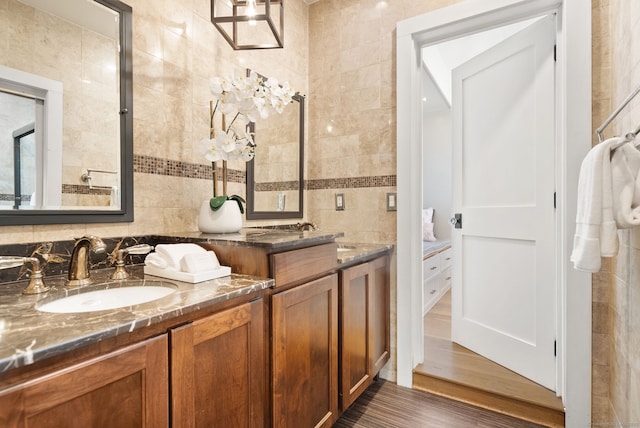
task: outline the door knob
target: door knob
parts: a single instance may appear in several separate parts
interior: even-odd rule
[[[462,215],[461,213],[457,213],[452,217],[451,217],[449,221],[452,226],[457,229],[461,229],[462,227]]]

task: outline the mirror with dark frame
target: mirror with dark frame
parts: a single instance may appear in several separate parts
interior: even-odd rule
[[[0,51],[0,225],[23,225],[77,223],[133,222],[133,157],[132,8],[117,0],[8,0],[6,25],[0,32],[8,44],[5,52]]]
[[[256,144],[254,159],[247,163],[247,211],[246,216],[247,220],[303,218],[304,154],[304,97],[297,93],[293,98],[293,103],[285,108],[281,114],[273,114],[257,123],[250,123],[250,132],[254,133],[254,140]]]

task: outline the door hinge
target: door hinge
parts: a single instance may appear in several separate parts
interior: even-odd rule
[[[557,206],[556,191],[555,193],[554,191],[553,196],[553,204],[554,210]]]
[[[557,342],[558,341],[554,340],[554,357],[557,356]]]

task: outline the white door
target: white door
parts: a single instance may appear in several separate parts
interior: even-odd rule
[[[555,16],[547,16],[454,70],[452,82],[453,103],[453,212],[461,214],[461,228],[453,229],[454,266],[452,292],[452,337],[454,341],[550,389],[555,389],[555,356],[554,346],[556,323],[554,162],[554,70]]]

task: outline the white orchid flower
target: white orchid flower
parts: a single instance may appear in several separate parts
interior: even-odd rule
[[[271,104],[274,110],[280,114],[283,112],[285,105],[282,100],[278,98],[274,98],[273,100],[272,98],[272,104]]]
[[[226,132],[218,132],[215,138],[216,145],[219,149],[227,154],[231,152],[235,149],[235,143],[232,137]]]
[[[244,162],[247,162],[253,159],[255,155],[255,148],[251,146],[248,145],[243,148],[241,153],[241,157]]]
[[[218,106],[220,110],[220,111],[223,115],[227,115],[233,113],[235,110],[235,104],[233,98],[229,96],[229,93],[224,93],[219,100],[219,102]]]
[[[215,139],[209,139],[207,138],[200,141],[199,146],[200,144],[200,149],[205,158],[211,162],[215,162],[220,160],[224,160],[224,154],[217,145]]]

